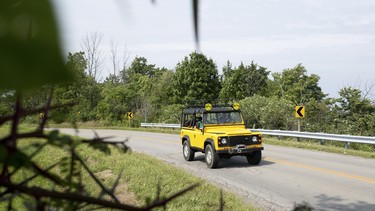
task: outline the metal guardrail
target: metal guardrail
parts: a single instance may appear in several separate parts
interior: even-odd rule
[[[325,140],[345,142],[345,148],[349,148],[350,143],[356,143],[371,144],[375,145],[375,137],[361,136],[343,135],[335,134],[319,133],[307,132],[289,131],[277,130],[255,129],[249,129],[250,131],[259,132],[266,135],[279,136],[293,137],[300,138],[316,139],[321,141],[321,143]],[[175,124],[153,123],[141,123],[141,127],[148,127],[171,128],[180,128],[180,124]]]
[[[362,136],[344,135],[335,134],[319,133],[307,132],[289,131],[277,130],[255,129],[249,129],[250,131],[261,132],[262,134],[276,136],[282,136],[291,137],[302,138],[317,139],[321,141],[325,140],[336,141],[344,142],[346,143],[345,148],[349,148],[350,143],[354,143],[371,144],[375,145],[375,137]]]
[[[157,123],[141,123],[141,127],[147,127],[162,128],[180,128],[180,124],[173,124]]]

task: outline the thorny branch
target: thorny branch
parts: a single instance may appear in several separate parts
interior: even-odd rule
[[[73,181],[65,181],[59,177],[49,173],[50,170],[61,165],[61,162],[56,163],[45,169],[40,168],[38,164],[32,161],[32,158],[41,152],[52,141],[54,142],[59,141],[58,136],[58,131],[54,131],[45,133],[44,129],[48,119],[48,114],[50,110],[58,108],[63,108],[70,105],[51,106],[52,97],[52,91],[49,96],[45,107],[39,109],[29,110],[25,110],[22,105],[21,96],[18,92],[14,115],[0,117],[0,125],[8,121],[12,121],[10,135],[0,139],[0,146],[6,150],[5,157],[1,162],[2,166],[2,170],[0,174],[0,197],[9,199],[8,206],[8,210],[13,209],[13,199],[24,194],[31,196],[35,199],[35,208],[39,210],[44,210],[48,204],[44,199],[55,200],[64,200],[76,203],[75,207],[80,204],[80,206],[95,205],[102,207],[122,209],[125,210],[150,210],[157,207],[165,207],[167,203],[200,185],[201,184],[194,184],[166,198],[160,199],[160,186],[158,189],[157,197],[153,203],[143,207],[137,207],[120,203],[114,193],[122,176],[122,172],[118,176],[115,182],[111,188],[107,189],[94,174],[79,155],[75,152],[72,139],[64,143],[70,148],[72,159],[77,160],[80,164],[101,189],[101,195],[97,198],[93,197],[82,192],[83,188],[81,177],[79,177],[79,184],[81,188],[76,192],[70,192],[70,189],[64,192],[49,190],[38,187],[31,187],[30,182],[38,177],[45,177],[56,185],[63,186]],[[12,166],[12,172],[10,173],[10,167],[8,161],[9,156],[20,154],[25,155],[17,146],[17,142],[26,138],[35,138],[44,139],[48,141],[39,145],[35,152],[26,157],[28,164],[21,163],[17,166]],[[43,111],[43,117],[36,131],[32,132],[19,133],[20,118],[39,113]],[[92,139],[85,139],[78,142],[91,145],[102,144],[120,145],[125,152],[128,148],[125,144],[126,140],[121,142],[115,141],[110,141],[104,140],[111,137],[101,138],[97,136]],[[34,170],[35,174],[17,183],[12,182],[11,177],[18,171],[23,168],[31,168]],[[102,199],[103,194],[108,194],[113,200],[106,200]],[[69,174],[73,174],[72,170]]]

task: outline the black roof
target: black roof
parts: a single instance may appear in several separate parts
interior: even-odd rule
[[[184,114],[188,114],[201,113],[205,113],[207,112],[205,108],[199,107],[192,107],[188,108],[184,108],[183,111]],[[225,112],[234,111],[234,109],[229,107],[214,107],[208,112]]]

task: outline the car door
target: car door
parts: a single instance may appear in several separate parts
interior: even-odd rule
[[[191,142],[191,146],[195,148],[203,149],[204,147],[203,127],[199,128],[197,124],[199,120],[200,122],[201,120],[202,124],[203,124],[201,116],[203,115],[199,114],[200,115],[200,119],[199,116],[195,116],[194,121],[195,122],[192,133]]]

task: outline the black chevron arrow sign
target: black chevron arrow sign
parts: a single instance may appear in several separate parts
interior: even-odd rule
[[[296,106],[296,117],[299,118],[304,118],[305,116],[305,107],[303,106]]]

